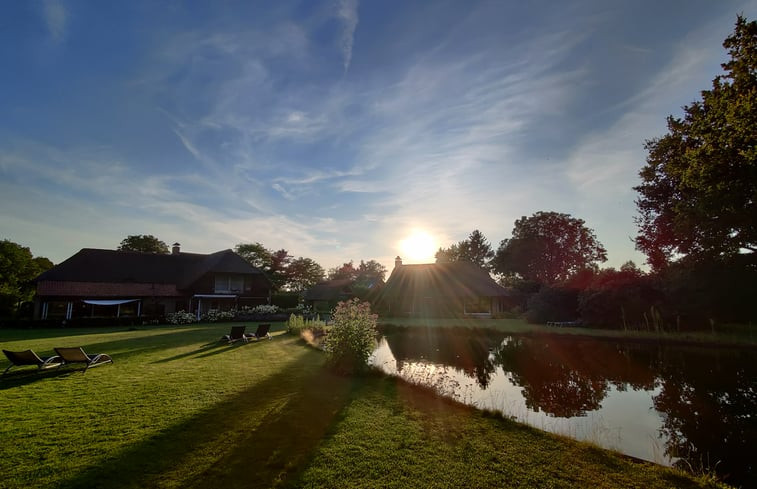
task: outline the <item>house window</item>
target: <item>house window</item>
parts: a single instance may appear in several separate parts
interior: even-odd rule
[[[43,316],[43,318],[48,319],[57,319],[61,318],[68,319],[70,316],[70,303],[65,301],[51,301],[47,303],[47,307],[46,316]]]
[[[244,277],[240,275],[219,274],[215,276],[215,285],[214,289],[216,293],[225,293],[234,292],[238,293],[242,291],[244,283]]]
[[[464,308],[464,314],[491,314],[491,297],[477,297],[479,298],[468,299],[465,301]]]

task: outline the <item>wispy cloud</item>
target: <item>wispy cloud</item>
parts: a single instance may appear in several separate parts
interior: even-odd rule
[[[337,15],[343,24],[340,40],[340,47],[342,52],[344,71],[348,70],[351,63],[355,32],[359,21],[358,12],[358,0],[338,0]]]
[[[46,25],[51,36],[55,42],[60,42],[65,36],[68,17],[68,13],[61,0],[44,0],[42,7],[42,12]]]

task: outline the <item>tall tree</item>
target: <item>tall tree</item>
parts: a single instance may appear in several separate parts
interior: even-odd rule
[[[6,239],[0,242],[0,315],[8,315],[12,313],[20,302],[31,299],[34,291],[33,279],[53,266],[52,262],[44,257],[33,257],[32,253],[28,247],[24,247]]]
[[[353,261],[351,261],[343,264],[343,265],[329,269],[327,276],[328,280],[346,279],[355,280],[358,275],[358,271],[355,267]]]
[[[309,258],[299,257],[291,261],[287,268],[287,283],[286,288],[291,291],[300,292],[309,288],[323,280],[324,276],[324,269],[316,262]]]
[[[440,247],[435,254],[436,263],[446,263],[458,261],[460,257],[460,252],[459,248],[457,244],[453,244],[448,248],[444,248]]]
[[[646,141],[647,163],[640,173],[642,183],[634,188],[639,194],[637,201],[639,234],[636,238],[636,247],[647,255],[648,261],[654,269],[660,269],[679,257],[712,259],[747,258],[753,265],[757,256],[757,159],[757,23],[739,16],[733,33],[723,43],[731,59],[722,65],[726,73],[713,79],[712,89],[701,92],[702,99],[684,107],[684,118],[667,117],[668,133],[662,137]]]
[[[169,253],[169,249],[166,243],[151,235],[130,235],[121,241],[121,242],[117,249],[119,251],[131,251],[147,253],[167,254]]]
[[[373,279],[384,280],[386,275],[387,270],[385,266],[373,259],[366,262],[361,260],[357,270],[358,270],[358,280],[372,281]]]
[[[271,269],[273,258],[273,252],[269,250],[259,242],[253,243],[240,243],[235,246],[234,251],[253,266],[265,272]]]
[[[249,263],[263,272],[269,278],[276,289],[288,289],[287,281],[288,267],[293,257],[284,249],[273,251],[268,249],[258,241],[254,243],[241,243],[235,246],[235,252],[243,258]]]
[[[468,261],[488,270],[490,269],[490,263],[494,256],[494,251],[486,238],[480,231],[476,229],[464,240],[445,249],[440,247],[435,256],[437,263],[460,261]]]
[[[472,231],[468,238],[459,244],[460,255],[462,259],[478,265],[483,268],[488,269],[490,261],[494,258],[494,252],[488,241],[478,229]]]
[[[507,277],[515,277],[544,284],[553,284],[565,281],[580,270],[596,267],[598,262],[606,262],[606,250],[597,239],[592,230],[586,227],[583,220],[574,218],[567,214],[552,212],[538,212],[533,215],[516,220],[511,238],[502,241],[493,261],[495,271]]]
[[[271,253],[271,262],[267,272],[272,282],[277,289],[284,289],[287,285],[287,279],[288,267],[293,257],[284,248]]]
[[[359,288],[370,289],[378,282],[383,281],[386,275],[387,269],[381,264],[375,260],[365,261],[361,260],[354,280],[354,285]]]

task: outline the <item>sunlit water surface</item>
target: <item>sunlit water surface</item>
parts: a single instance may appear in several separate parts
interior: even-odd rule
[[[459,329],[404,330],[383,335],[370,361],[385,372],[433,389],[439,394],[479,408],[500,411],[503,415],[543,430],[587,441],[645,460],[697,470],[715,470],[729,482],[751,487],[756,483],[752,453],[757,453],[757,375],[753,350],[671,346],[556,336],[542,337],[515,337],[489,331]]]

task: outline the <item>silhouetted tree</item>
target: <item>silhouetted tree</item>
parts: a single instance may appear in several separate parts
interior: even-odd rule
[[[440,247],[435,256],[437,263],[461,261],[467,261],[475,264],[487,270],[490,270],[490,262],[494,256],[494,251],[486,238],[480,231],[476,229],[464,240],[445,249]]]
[[[41,273],[53,267],[53,263],[45,257],[34,257],[28,247],[24,247],[6,239],[0,242],[0,316],[12,315],[21,301],[30,300],[34,291],[34,285],[33,280]]]
[[[753,265],[757,254],[757,157],[757,22],[747,22],[744,17],[738,16],[734,33],[723,42],[731,60],[721,65],[726,72],[713,80],[712,89],[701,91],[702,99],[684,107],[684,118],[667,117],[668,132],[665,136],[647,141],[645,146],[648,152],[646,165],[640,172],[642,183],[634,188],[639,194],[637,201],[639,233],[636,239],[636,247],[647,255],[648,261],[656,271],[678,257],[687,256],[697,259],[726,259],[747,253]]]
[[[169,249],[166,243],[151,235],[130,235],[121,241],[121,242],[117,249],[119,251],[129,251],[146,253],[169,254]]]
[[[271,269],[273,258],[273,252],[269,250],[259,242],[253,243],[240,243],[235,246],[234,251],[253,266],[265,272]]]
[[[346,279],[355,280],[358,275],[358,271],[355,267],[353,261],[351,261],[343,264],[343,265],[329,269],[327,276],[328,280]]]
[[[512,238],[503,240],[492,262],[495,271],[507,277],[515,277],[544,284],[553,284],[565,281],[581,270],[596,267],[598,262],[606,262],[606,251],[594,234],[593,230],[586,227],[584,221],[565,214],[553,212],[538,212],[533,215],[516,220],[512,234]]]
[[[381,264],[375,260],[370,260],[365,263],[362,259],[358,268],[358,275],[357,280],[364,282],[373,282],[377,280],[384,280],[386,275],[387,269]]]

